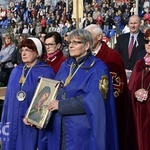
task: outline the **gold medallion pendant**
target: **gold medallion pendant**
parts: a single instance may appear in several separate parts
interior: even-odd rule
[[[67,86],[70,82],[72,78],[72,76],[70,75],[66,78],[64,86]]]
[[[25,82],[25,78],[23,74],[20,78],[19,83],[23,84]]]
[[[84,62],[83,62],[79,65],[78,66],[74,71],[74,73],[72,73],[73,69],[74,68],[75,68],[74,64],[72,62],[70,69],[69,74],[65,81],[64,86],[67,86],[70,82],[79,69]]]

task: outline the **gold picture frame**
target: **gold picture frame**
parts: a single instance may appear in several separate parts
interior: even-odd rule
[[[50,119],[51,113],[47,108],[50,102],[56,98],[58,89],[60,85],[60,81],[50,79],[42,77],[41,76],[39,83],[37,87],[34,95],[30,105],[26,113],[25,119],[26,117],[27,119],[27,121],[40,128],[45,128],[48,123],[49,119]]]

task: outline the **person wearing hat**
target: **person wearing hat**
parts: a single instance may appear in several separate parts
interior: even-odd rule
[[[3,149],[8,150],[34,150],[41,149],[45,143],[45,141],[41,140],[40,140],[42,137],[39,138],[39,135],[43,135],[45,134],[41,130],[25,125],[29,123],[24,119],[23,119],[30,104],[38,83],[39,79],[39,77],[44,77],[53,79],[54,77],[54,73],[51,67],[47,65],[43,62],[42,63],[41,58],[43,54],[43,46],[41,42],[38,38],[28,38],[24,40],[23,40],[20,45],[20,51],[23,63],[22,63],[14,68],[10,76],[9,80],[5,97],[2,116],[1,125],[1,131],[0,138],[2,141],[2,145]]]

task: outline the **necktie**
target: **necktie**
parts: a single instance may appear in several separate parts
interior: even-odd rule
[[[129,59],[131,56],[133,47],[134,41],[134,36],[132,34],[129,46],[128,51]]]

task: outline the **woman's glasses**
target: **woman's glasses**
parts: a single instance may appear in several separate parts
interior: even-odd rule
[[[52,47],[52,49],[55,45],[56,47],[56,43],[45,43],[45,47]]]
[[[69,41],[68,44],[71,45],[69,44],[76,45],[84,43],[81,41]]]
[[[26,50],[20,49],[19,51],[20,53],[27,52],[25,53],[30,53],[35,52],[33,50],[29,49],[24,49]]]
[[[147,44],[150,42],[150,40],[148,39],[144,39],[146,45]]]

